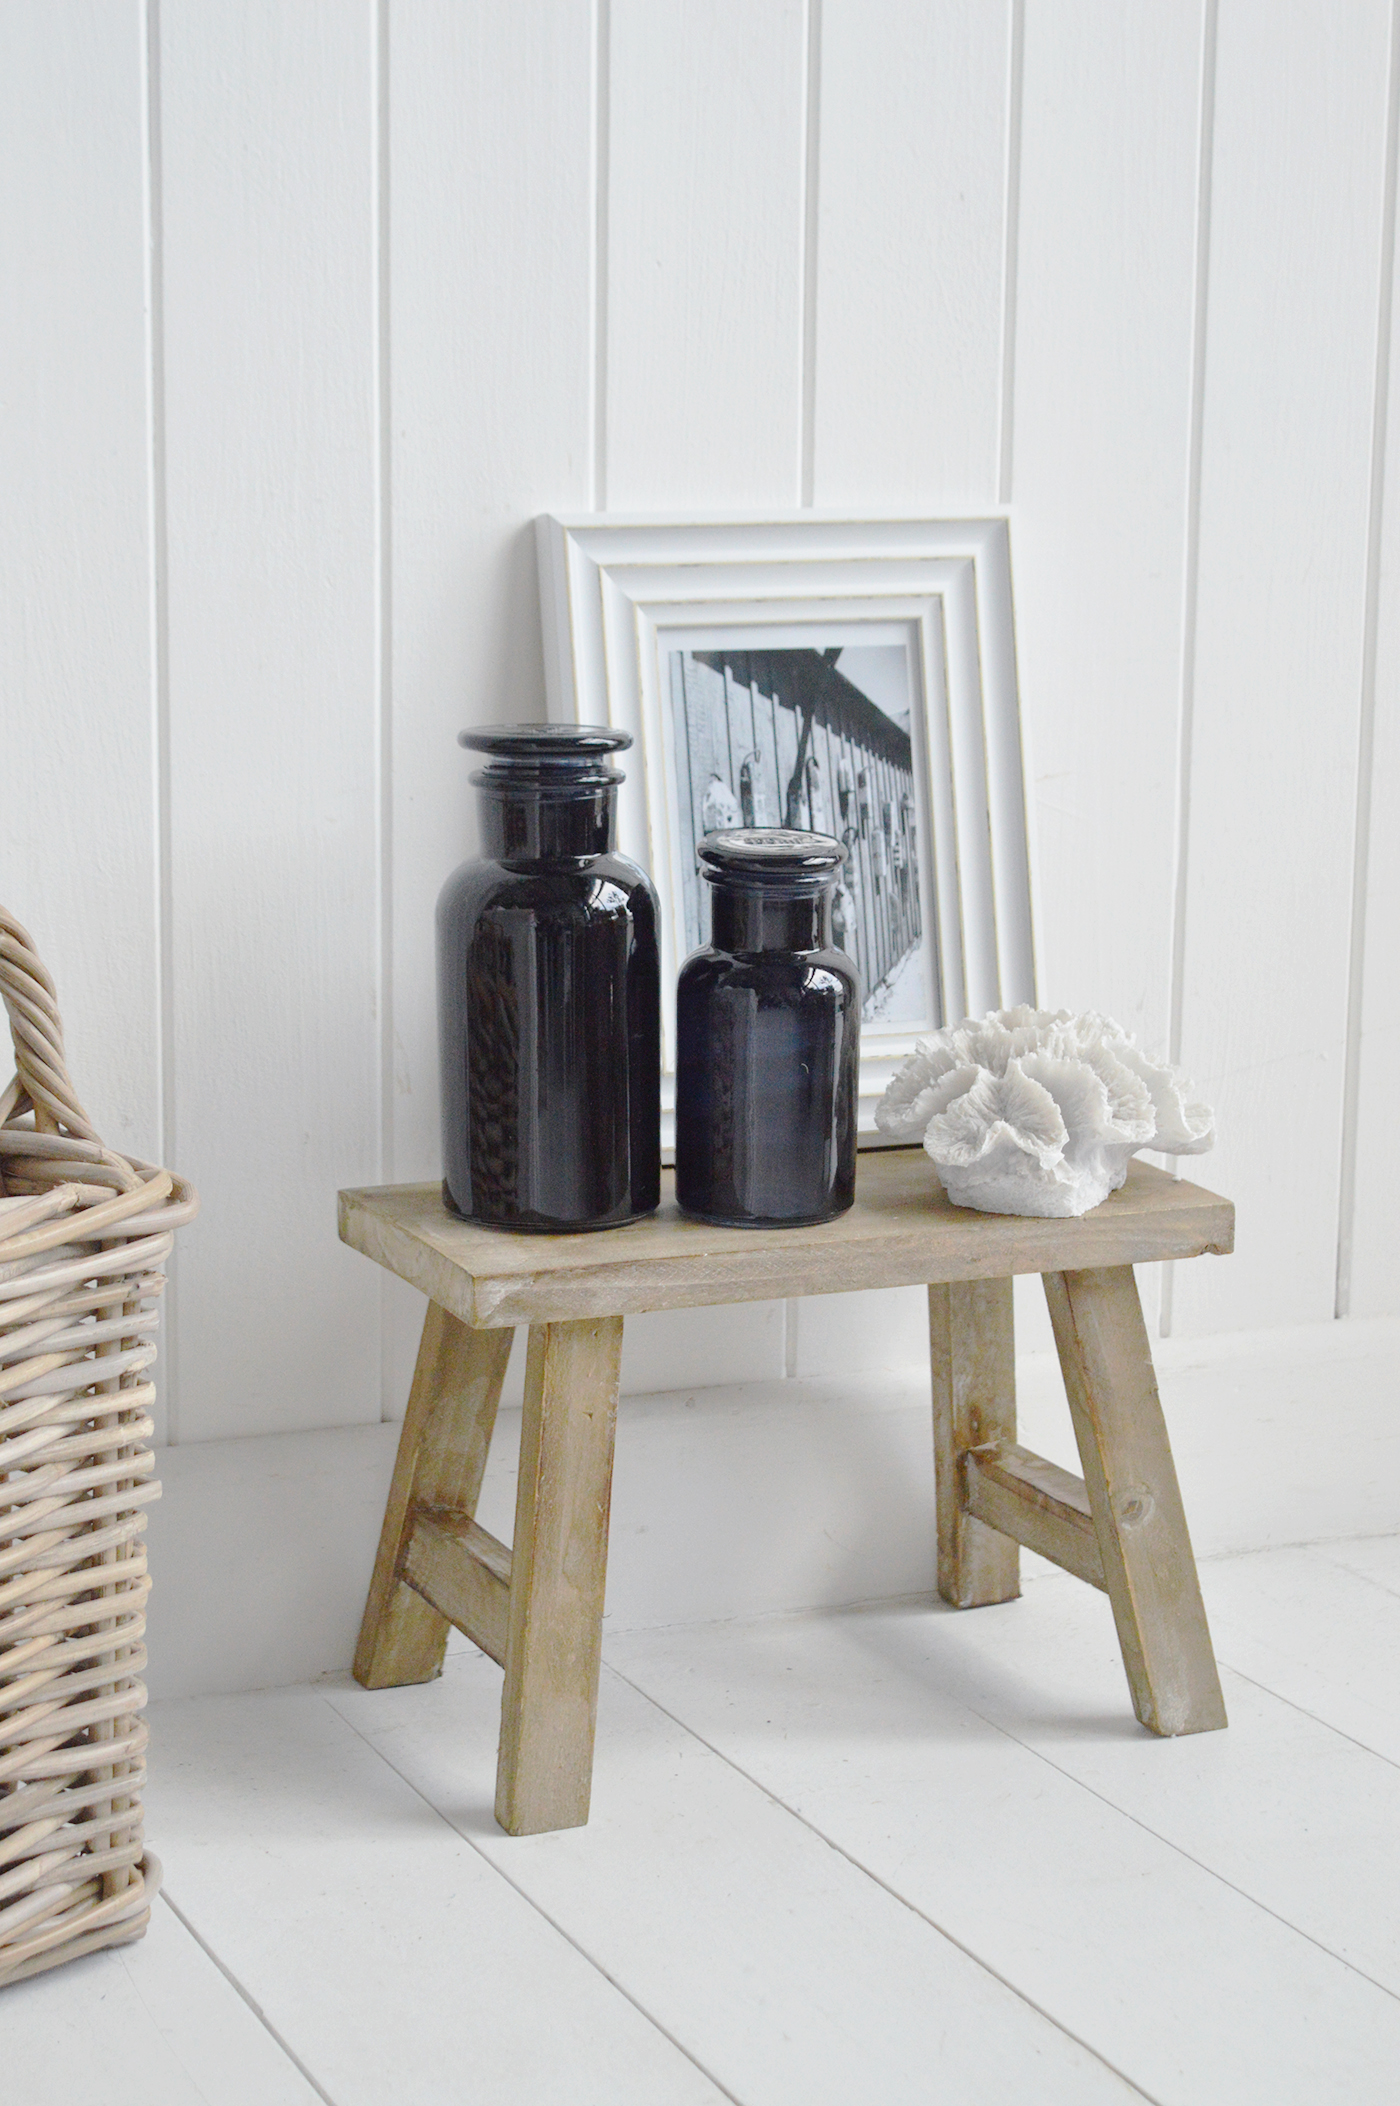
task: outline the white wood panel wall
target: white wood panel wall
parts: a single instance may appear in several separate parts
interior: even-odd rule
[[[1219,15],[1200,487],[1199,595],[1190,740],[1179,1028],[1181,1054],[1219,1110],[1218,1177],[1240,1196],[1240,1248],[1226,1289],[1203,1267],[1177,1267],[1173,1311],[1190,1330],[1325,1319],[1335,1306],[1356,802],[1386,170],[1390,12],[1383,0],[1354,0],[1340,16],[1315,0],[1226,0]]]
[[[1157,1048],[1168,1046],[1177,849],[1184,608],[1190,579],[1193,411],[1198,380],[1196,336],[1205,7],[1192,0],[1164,9],[1123,8],[1120,0],[1082,0],[1063,10],[1028,9],[1023,60],[1014,384],[1007,429],[1006,489],[1014,495],[1018,636],[1033,744],[1041,985],[1055,1005],[1106,1010]],[[1155,1305],[1158,1267],[1142,1283]]]
[[[1178,1271],[1161,1318],[1188,1334],[1400,1312],[1400,1143],[1389,1067],[1400,1024],[1400,858],[1389,804],[1400,787],[1400,410],[1392,367],[1396,34],[1389,0],[1189,0],[1150,10],[1111,0],[515,0],[0,0],[3,810],[0,895],[32,925],[61,980],[78,1080],[115,1143],[175,1161],[205,1198],[180,1255],[167,1389],[181,1440],[364,1422],[400,1408],[419,1310],[334,1242],[335,1187],[437,1172],[431,905],[445,874],[475,843],[462,724],[536,712],[543,694],[530,520],[542,509],[1011,511],[1045,999],[1106,1008],[1190,1065],[1221,1111],[1221,1148],[1199,1171],[1240,1202],[1240,1256]],[[873,1365],[921,1349],[917,1296],[643,1320],[628,1347],[634,1389]]]
[[[1400,794],[1400,511],[1393,493],[1400,493],[1400,338],[1394,316],[1397,131],[1397,76],[1400,72],[1400,45],[1393,36],[1390,57],[1391,89],[1383,275],[1377,341],[1378,375],[1368,588],[1368,657],[1363,671],[1352,958],[1339,1247],[1339,1312],[1360,1317],[1389,1314],[1398,1300],[1396,1253],[1400,1251],[1400,1177],[1396,1176],[1394,1048],[1400,1041],[1400,833],[1393,817]]]
[[[333,0],[205,0],[161,9],[159,34],[169,725],[173,1116],[167,1145],[207,1202],[182,1242],[174,1331],[177,1427],[201,1438],[241,1433],[249,1417],[301,1428],[380,1416],[377,1301],[349,1254],[326,1236],[326,1190],[378,1175],[379,1127],[376,572],[375,91],[371,13]]]
[[[42,9],[0,6],[0,545],[0,847],[3,899],[32,929],[67,990],[67,1047],[78,1084],[116,1146],[154,1157],[161,1152],[160,806],[154,636],[154,529],[150,399],[148,167],[144,26],[139,0],[57,0]]]
[[[405,1181],[439,1175],[433,911],[445,875],[476,848],[472,759],[454,744],[463,725],[542,715],[543,674],[531,516],[545,509],[589,506],[593,433],[596,39],[588,8],[566,0],[521,7],[463,7],[458,0],[418,0],[381,18],[384,232],[382,278],[385,692],[384,736],[385,875],[385,1177]],[[422,1316],[421,1298],[385,1276],[384,1405],[397,1413],[406,1397]]]
[[[613,510],[761,511],[797,505],[802,413],[801,371],[807,70],[802,0],[608,0],[605,17],[608,88],[605,140],[606,234],[597,259],[606,284],[604,474],[598,495]]]
[[[812,458],[805,497],[821,508],[919,514],[935,492],[949,516],[996,507],[1001,435],[1013,10],[984,0],[872,6],[865,0],[825,0],[812,13],[818,113],[810,155],[809,342]]]

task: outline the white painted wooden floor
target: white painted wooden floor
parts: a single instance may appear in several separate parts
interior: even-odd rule
[[[961,1615],[926,1602],[614,1635],[606,1647],[593,1818],[587,1830],[512,1842],[491,1819],[500,1672],[471,1649],[454,1652],[439,1683],[370,1695],[341,1680],[266,1694],[173,1701],[153,1707],[155,1773],[147,1826],[167,1879],[148,1940],[0,1993],[0,2092],[9,2106],[291,2106],[318,2098],[338,2106],[681,2106],[724,2099],[760,2106],[959,2101],[1081,2106],[1142,2097],[1183,2106],[1396,2101],[1400,2082],[1400,1535],[1210,1560],[1202,1570],[1232,1721],[1227,1733],[1156,1743],[1131,1721],[1106,1599],[1034,1562],[1020,1603]]]

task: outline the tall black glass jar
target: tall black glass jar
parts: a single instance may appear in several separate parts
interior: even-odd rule
[[[758,1228],[814,1223],[833,1217],[850,1206],[854,1196],[860,985],[854,962],[832,944],[832,900],[846,851],[829,836],[786,830],[736,830],[709,834],[698,846],[698,862],[711,890],[711,945],[688,958],[678,980],[676,1158],[677,1199],[686,1212],[712,1222]]]
[[[540,724],[462,732],[459,743],[491,757],[472,779],[479,792],[483,858],[459,867],[437,902],[438,1000],[443,1116],[443,1199],[450,1211],[475,1222],[521,1231],[578,1231],[615,1226],[655,1210],[660,1187],[659,986],[656,897],[643,871],[614,849],[616,790],[623,777],[608,756],[632,743],[626,733],[578,725]]]

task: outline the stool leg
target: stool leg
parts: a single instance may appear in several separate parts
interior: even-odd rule
[[[939,1593],[956,1607],[987,1605],[1019,1596],[1019,1549],[1017,1543],[965,1511],[962,1459],[968,1449],[996,1440],[1014,1442],[1016,1429],[1012,1280],[1007,1278],[929,1286],[930,1336],[936,1479]]]
[[[441,1672],[449,1622],[397,1575],[418,1506],[440,1507],[468,1517],[474,1515],[513,1335],[512,1329],[473,1329],[435,1303],[429,1303],[354,1663],[355,1678],[365,1687],[377,1688],[429,1681]]]
[[[1044,1275],[1044,1283],[1117,1631],[1137,1718],[1162,1736],[1210,1730],[1226,1725],[1223,1699],[1133,1272],[1131,1266]]]
[[[599,1671],[614,1437],[623,1319],[609,1317],[532,1326],[526,1379],[519,1482],[511,1570],[510,1608],[495,1816],[508,1834],[521,1835],[583,1825],[588,1816]]]

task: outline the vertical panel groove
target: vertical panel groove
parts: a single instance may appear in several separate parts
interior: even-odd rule
[[[1370,496],[1366,561],[1364,630],[1346,1030],[1335,1313],[1339,1319],[1350,1314],[1356,1187],[1357,1131],[1372,806],[1371,782],[1375,739],[1376,681],[1388,415],[1388,392],[1392,326],[1397,188],[1397,119],[1400,107],[1400,10],[1394,0],[1391,11],[1384,189],[1378,298]]]
[[[372,146],[374,181],[375,412],[376,614],[376,803],[379,943],[376,992],[380,1032],[379,1179],[390,1183],[394,1177],[393,838],[393,647],[392,432],[390,304],[390,97],[389,0],[374,0],[374,133]],[[391,1287],[388,1279],[381,1280],[381,1415],[386,1421],[396,1416],[388,1309]]]
[[[168,1165],[176,1155],[173,1025],[173,931],[170,804],[170,732],[167,503],[160,62],[160,0],[147,0],[145,15],[146,224],[148,429],[150,452],[150,617],[152,692],[153,815],[155,832],[156,1044],[159,1130],[155,1140],[156,1161]],[[171,1285],[163,1374],[166,1412],[165,1438],[171,1446],[178,1440],[177,1327],[173,1319],[177,1252],[166,1262]]]
[[[1197,217],[1185,548],[1183,554],[1183,595],[1181,677],[1178,738],[1176,837],[1169,1003],[1169,1059],[1179,1061],[1182,1042],[1185,958],[1185,931],[1190,835],[1191,778],[1195,691],[1204,399],[1208,327],[1211,197],[1214,142],[1216,45],[1218,0],[1207,0],[1202,28]],[[1174,1265],[1163,1264],[1159,1325],[1163,1337],[1171,1335]]]
[[[1008,68],[1006,173],[1004,223],[1000,425],[998,453],[998,500],[1005,505],[1011,500],[1013,466],[1016,317],[1020,208],[1020,182],[1024,57],[1024,0],[1013,0]]]
[[[806,509],[814,503],[820,164],[821,54],[822,0],[807,0],[804,24],[806,68],[806,90],[804,110],[802,290],[800,307],[802,335],[800,350],[801,389],[799,451],[799,504]]]
[[[822,0],[807,0],[804,12],[805,96],[803,111],[802,232],[800,316],[801,320],[798,473],[798,501],[801,508],[810,508],[814,503],[820,170],[821,54]],[[801,1301],[787,1298],[783,1305],[783,1373],[788,1379],[796,1376]]]
[[[592,319],[591,457],[589,480],[592,508],[599,513],[607,509],[607,443],[609,222],[610,88],[611,41],[610,0],[595,0],[593,184],[593,249],[591,279]]]
[[[798,431],[798,504],[811,505],[817,482],[817,209],[821,187],[821,0],[807,0],[802,17],[802,36],[806,50],[806,98],[802,107],[802,298],[797,308],[802,318],[802,342],[798,348],[800,363],[800,427]],[[798,1370],[798,1325],[803,1306],[793,1298],[783,1304],[783,1376],[792,1377]]]

